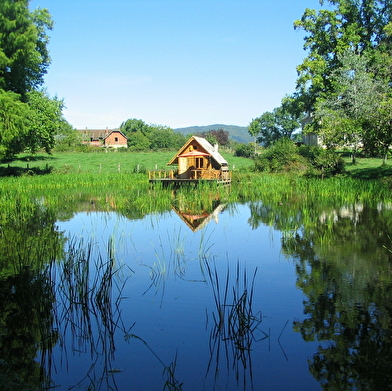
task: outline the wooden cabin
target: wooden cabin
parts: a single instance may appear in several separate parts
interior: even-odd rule
[[[167,164],[170,166],[176,166],[176,168],[169,170],[159,170],[149,171],[149,182],[164,181],[174,183],[196,182],[201,180],[212,181],[216,181],[219,183],[229,184],[231,181],[231,173],[228,168],[228,163],[218,151],[218,145],[213,146],[205,139],[201,137],[192,136]]]
[[[120,147],[127,148],[127,137],[118,129],[109,130],[108,128],[104,129],[86,129],[80,130],[78,131],[82,134],[83,144],[87,144],[93,146],[101,147],[120,148]]]

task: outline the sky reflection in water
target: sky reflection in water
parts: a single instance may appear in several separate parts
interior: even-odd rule
[[[57,374],[52,373],[53,380],[64,387],[80,383],[79,387],[86,387],[92,379],[107,378],[102,382],[122,390],[161,390],[171,373],[184,390],[220,389],[245,390],[313,390],[321,388],[309,372],[307,359],[317,351],[317,343],[305,343],[299,333],[293,330],[293,321],[304,319],[303,308],[304,295],[296,286],[295,264],[281,252],[281,232],[262,224],[255,230],[249,225],[250,211],[248,205],[237,205],[220,212],[218,221],[212,220],[203,228],[193,232],[174,211],[158,215],[150,215],[141,220],[130,221],[114,213],[79,213],[69,221],[57,222],[59,229],[72,238],[92,239],[102,253],[107,253],[108,240],[112,237],[117,267],[126,264],[128,268],[121,268],[115,276],[119,289],[113,288],[112,301],[121,296],[118,307],[113,306],[116,318],[121,317],[122,328],[115,329],[113,341],[115,348],[113,355],[90,355],[88,338],[79,338],[79,352],[74,351],[69,347],[71,336],[68,329],[64,344],[69,346],[67,353],[58,345],[55,349],[54,359],[58,370]],[[252,314],[262,322],[251,332],[251,351],[236,350],[235,341],[225,339],[214,330],[214,320],[219,316],[214,301],[213,287],[207,271],[205,262],[216,269],[221,294],[225,290],[227,274],[229,270],[228,296],[232,296],[233,288],[246,270],[248,289],[253,274],[257,268],[253,292]],[[66,354],[68,359],[68,371],[59,360]],[[105,360],[109,375],[102,376]],[[238,264],[240,272],[236,274]]]

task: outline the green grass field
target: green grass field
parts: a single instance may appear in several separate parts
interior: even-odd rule
[[[29,171],[30,173],[65,172],[114,173],[116,172],[127,173],[139,171],[170,168],[166,165],[173,157],[177,151],[151,152],[119,152],[111,151],[106,153],[103,149],[96,152],[91,152],[87,153],[79,152],[59,152],[49,155],[42,153],[34,156],[28,155],[19,155],[17,159],[7,162],[0,163],[0,176],[13,175],[20,175]],[[221,151],[221,153],[229,163],[230,169],[241,170],[245,170],[253,167],[253,160],[234,156],[228,152]]]
[[[352,164],[350,158],[345,158],[346,163],[345,168],[348,174],[354,178],[363,179],[375,179],[387,177],[392,177],[392,161],[390,161],[385,165],[382,164],[383,162],[381,158],[359,158],[356,160],[356,164]]]
[[[19,176],[25,174],[68,173],[114,173],[118,172],[123,173],[130,173],[140,171],[169,168],[167,164],[175,154],[177,151],[144,152],[118,152],[114,151],[104,152],[106,151],[98,148],[96,152],[54,152],[52,156],[42,153],[32,156],[33,155],[22,154],[12,161],[0,162],[0,176]],[[382,159],[376,158],[357,158],[357,164],[352,165],[349,158],[345,158],[346,164],[346,171],[349,176],[360,179],[374,179],[386,177],[392,177],[392,161],[385,165],[382,165]],[[229,152],[221,150],[221,153],[229,163],[230,169],[239,172],[243,172],[252,171],[254,165],[253,160],[235,156]]]

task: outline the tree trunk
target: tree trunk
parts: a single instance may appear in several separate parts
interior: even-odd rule
[[[388,154],[389,146],[387,146],[386,145],[385,150],[383,158],[383,163],[381,164],[385,165],[387,164],[387,160]]]

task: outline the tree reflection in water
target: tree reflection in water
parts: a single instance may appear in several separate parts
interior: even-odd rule
[[[250,203],[251,215],[249,222],[255,230],[261,223],[271,225],[283,232],[282,251],[294,259],[296,265],[297,285],[308,298],[304,301],[304,311],[306,319],[294,322],[294,330],[299,331],[305,341],[316,341],[320,343],[318,350],[309,361],[309,370],[325,390],[380,390],[389,389],[392,383],[392,375],[390,371],[392,364],[392,249],[391,206],[380,203],[373,205],[354,204],[327,208],[322,204],[303,205],[293,200],[278,205],[265,202]]]
[[[58,339],[58,333],[53,327],[53,317],[52,313],[54,301],[54,295],[53,288],[48,277],[49,272],[48,268],[38,273],[26,266],[17,274],[0,280],[0,349],[1,353],[0,372],[0,379],[3,389],[19,391],[44,388],[50,386],[50,370],[51,352]],[[39,361],[36,360],[39,352]]]
[[[11,390],[32,390],[50,386],[50,374],[52,349],[57,342],[59,335],[54,324],[53,310],[55,305],[55,292],[51,281],[52,263],[63,251],[64,239],[61,233],[57,231],[55,214],[50,210],[46,209],[39,203],[30,202],[27,207],[23,207],[19,200],[15,198],[14,203],[15,214],[2,216],[0,228],[0,379],[2,389]]]
[[[294,329],[300,332],[305,341],[319,341],[320,345],[317,352],[309,361],[310,371],[326,390],[381,390],[388,389],[392,382],[390,368],[392,364],[392,293],[391,254],[386,248],[386,239],[391,237],[383,218],[376,218],[374,210],[363,209],[360,214],[355,213],[353,220],[335,213],[333,221],[322,220],[311,230],[303,229],[302,232],[285,238],[283,244],[284,251],[295,257],[297,274],[297,286],[303,290],[307,298],[304,304],[304,312],[308,318],[294,323]],[[377,241],[378,245],[370,252],[366,244],[370,241]],[[368,214],[374,215],[371,221]],[[374,235],[369,235],[369,229]]]

